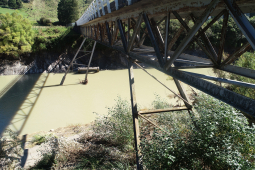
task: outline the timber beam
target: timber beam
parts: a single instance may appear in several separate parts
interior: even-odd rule
[[[158,113],[167,112],[180,111],[184,110],[188,110],[188,108],[186,107],[176,107],[172,108],[164,109],[148,110],[143,110],[138,112],[138,114],[142,114],[140,115],[147,114]]]

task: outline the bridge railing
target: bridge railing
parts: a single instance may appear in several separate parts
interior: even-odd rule
[[[93,0],[80,19],[76,21],[77,25],[79,26],[84,24],[96,18],[103,16],[112,12],[113,11],[119,10],[119,8],[123,8],[122,7],[131,5],[140,0]]]

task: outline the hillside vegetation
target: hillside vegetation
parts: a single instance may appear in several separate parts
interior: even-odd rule
[[[23,3],[23,7],[19,9],[15,10],[16,9],[9,9],[8,6],[1,6],[0,9],[0,13],[4,14],[7,13],[11,13],[15,11],[17,11],[19,14],[33,22],[36,26],[37,25],[36,22],[38,20],[42,17],[50,19],[53,23],[54,22],[58,21],[57,12],[57,10],[58,4],[60,0],[30,0],[32,1],[25,3],[24,1]],[[81,16],[92,1],[93,0],[78,0],[79,4],[79,16]]]

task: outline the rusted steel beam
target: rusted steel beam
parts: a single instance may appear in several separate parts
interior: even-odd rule
[[[159,113],[166,112],[178,111],[187,110],[189,109],[186,107],[173,107],[175,108],[162,109],[150,110],[146,110],[140,111],[137,113],[142,115],[145,114]]]
[[[138,114],[139,116],[147,121],[151,124],[158,128],[159,129],[166,133],[169,133],[166,131],[158,125],[151,120],[140,114]]]
[[[118,32],[118,28],[117,19],[114,24],[114,29],[112,38],[111,45],[112,46],[115,41],[117,37]]]
[[[122,44],[124,49],[127,54],[128,51],[126,50],[128,50],[126,37],[124,31],[125,31],[123,27],[122,21],[118,19],[117,21],[120,33],[122,41]]]
[[[138,170],[142,169],[140,163],[139,159],[140,153],[139,147],[140,143],[140,139],[139,134],[140,136],[139,125],[138,118],[137,105],[135,89],[134,79],[133,66],[132,62],[130,61],[128,61],[128,64],[129,80],[130,93],[131,99],[131,104],[132,110],[133,124],[134,138],[135,144],[136,158],[137,168]]]
[[[254,79],[255,79],[255,70],[253,70],[246,68],[236,66],[232,65],[226,65],[218,69],[225,71],[239,75]]]
[[[186,99],[184,100],[183,100],[185,105],[188,109],[192,109],[192,104],[191,106],[190,101],[183,86],[182,86],[180,81],[178,79],[174,78],[173,79],[174,81],[180,94],[183,99]],[[188,102],[185,102],[186,101]]]
[[[205,75],[195,73],[187,72],[186,71],[184,72],[195,76],[201,78],[215,81],[225,83],[231,84],[239,86],[248,87],[246,88],[251,88],[255,89],[255,84],[243,82],[229,79],[219,78],[221,77],[216,77]]]
[[[234,61],[244,53],[251,48],[251,46],[248,42],[242,46],[233,53],[226,59],[222,62],[221,66],[232,63]]]
[[[212,61],[216,66],[217,64],[217,63],[215,59],[212,55],[207,49],[209,49],[210,48],[207,42],[206,44],[205,42],[206,47],[200,42],[199,38],[195,36],[193,39],[193,41],[192,39],[188,45],[187,43],[187,46],[182,50],[184,51],[188,46],[190,44],[194,41],[198,42],[197,43],[201,48],[207,55]],[[183,20],[179,14],[177,12],[173,11],[173,13],[175,16],[186,30],[188,33],[191,29],[188,26]],[[206,38],[204,35],[203,37],[205,41],[206,42]],[[198,32],[200,30],[199,28]]]
[[[173,56],[171,56],[170,60],[166,63],[165,68],[167,70],[169,69],[175,60],[177,58],[178,58],[183,51],[192,39],[197,32],[208,17],[213,10],[214,10],[216,6],[219,2],[219,0],[213,0],[208,6],[207,8],[202,14],[196,22],[195,24],[181,43],[176,50]]]
[[[155,24],[158,26],[165,20],[166,20],[167,16],[165,16]]]
[[[152,43],[157,56],[159,62],[161,67],[165,66],[164,65],[163,57],[162,56],[157,43],[151,27],[151,25],[149,21],[148,17],[144,12],[143,16],[146,26],[147,29],[151,40],[151,44]]]
[[[96,26],[94,24],[94,38],[97,39],[97,35]]]
[[[97,42],[98,41],[95,41],[93,47],[89,61],[87,68],[87,69],[85,77],[85,82],[86,84],[87,80],[89,69],[92,59],[95,49]]]
[[[142,13],[140,14],[135,26],[134,25],[135,30],[134,28],[132,36],[128,45],[127,52],[129,53],[131,50],[134,44],[137,33],[138,32],[140,27],[141,27],[142,19],[143,15],[142,17]]]
[[[170,16],[170,12],[167,12],[167,16],[165,20],[165,39],[164,43],[165,47],[164,48],[165,52],[164,50],[165,64],[167,61],[168,54],[167,56],[168,48],[168,38],[169,30]]]
[[[211,54],[214,58],[215,61],[218,57],[218,56],[215,50],[210,41],[205,32],[201,34],[202,39],[206,47]],[[191,17],[194,23],[195,23],[196,18],[195,18],[193,14],[191,14]],[[201,28],[200,27],[199,31],[203,30]]]
[[[138,43],[139,48],[141,46],[142,46],[146,37],[147,35],[148,37],[148,32],[146,28],[145,31],[140,40]]]
[[[102,23],[101,26],[102,26],[101,31],[102,29],[102,41],[105,42],[106,40],[105,35],[106,37],[105,31],[106,31],[105,27],[105,23]]]
[[[164,51],[164,42],[162,36],[158,27],[154,19],[152,17],[151,19],[151,27],[153,31],[155,37],[159,47],[162,52]]]
[[[223,54],[225,41],[226,37],[227,28],[228,16],[229,18],[229,13],[226,11],[224,14],[223,24],[222,25],[221,36],[220,45],[218,53],[218,57],[217,62],[220,66],[221,63]]]
[[[130,17],[128,20],[128,25],[127,23],[128,28],[127,39],[127,44],[129,47],[130,41]]]
[[[111,35],[113,35],[113,21],[111,21]]]
[[[96,40],[99,40],[99,35],[100,37],[99,33],[100,34],[99,30],[99,26],[97,24],[96,26],[97,30],[95,31],[97,31],[96,36]]]
[[[196,37],[200,37],[202,34],[203,33],[207,31],[219,18],[227,12],[227,10],[225,9],[221,11],[217,16],[213,18],[213,20],[209,23],[200,31],[199,32],[196,36]]]
[[[101,24],[98,24],[99,35],[100,37],[100,41],[103,42],[102,32],[101,28]]]
[[[183,32],[185,28],[181,25],[181,26],[178,30],[177,32],[169,43],[168,46],[168,50],[171,50],[173,46],[180,36],[182,32]]]
[[[91,25],[90,28],[90,36],[93,40],[93,30]]]
[[[107,32],[109,45],[111,45],[111,38],[112,40],[109,26],[109,23],[108,22],[104,23],[106,24],[106,28]]]

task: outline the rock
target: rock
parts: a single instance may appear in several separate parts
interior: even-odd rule
[[[55,129],[51,129],[50,132],[53,132],[54,130]]]

